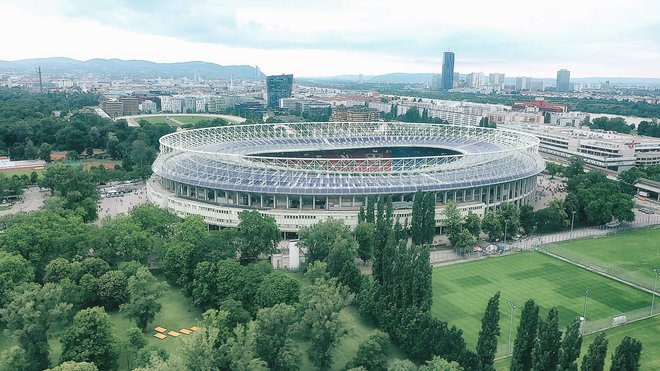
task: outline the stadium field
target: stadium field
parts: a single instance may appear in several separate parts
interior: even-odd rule
[[[650,306],[651,295],[621,283],[554,258],[538,253],[530,252],[435,268],[433,272],[433,302],[432,313],[439,318],[463,329],[466,341],[470,347],[476,346],[482,318],[488,299],[498,291],[501,292],[500,304],[501,320],[500,349],[508,343],[508,334],[511,311],[506,301],[512,300],[517,303],[513,318],[514,337],[522,307],[525,301],[531,298],[541,307],[540,316],[546,316],[550,307],[555,306],[559,309],[560,327],[562,331],[572,319],[583,314],[586,288],[590,290],[587,307],[587,319],[592,320],[602,320],[624,313]]]
[[[633,231],[619,234],[609,237],[594,239],[585,239],[567,243],[556,244],[549,247],[548,251],[576,261],[586,265],[590,265],[599,270],[606,270],[611,273],[621,275],[625,278],[629,277],[635,282],[651,288],[652,282],[652,270],[660,267],[660,250],[659,246],[660,234],[660,228]]]

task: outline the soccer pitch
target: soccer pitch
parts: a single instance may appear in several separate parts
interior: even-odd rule
[[[592,320],[606,319],[630,311],[650,306],[651,298],[650,294],[540,253],[530,252],[435,268],[433,272],[433,300],[432,313],[438,318],[463,329],[465,340],[471,348],[476,346],[484,310],[488,301],[497,291],[501,291],[500,302],[500,321],[501,335],[499,339],[500,349],[508,343],[508,336],[511,310],[506,301],[514,300],[517,305],[513,315],[513,337],[518,324],[521,310],[526,300],[532,298],[541,307],[540,316],[545,317],[550,307],[554,306],[558,307],[560,318],[560,328],[563,332],[567,324],[573,319],[584,314],[585,290],[590,289],[587,306],[587,319]]]
[[[623,278],[642,285],[648,288],[652,288],[653,280],[652,270],[660,267],[660,228],[646,229],[623,233],[609,237],[594,239],[585,239],[567,243],[560,243],[547,247],[547,251],[612,274],[619,275]]]

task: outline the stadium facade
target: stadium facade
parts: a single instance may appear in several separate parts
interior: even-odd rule
[[[462,213],[472,211],[482,216],[503,202],[512,202],[518,205],[533,202],[537,175],[544,169],[544,163],[538,153],[539,140],[530,134],[507,130],[462,126],[391,122],[323,122],[318,123],[302,123],[239,125],[183,131],[170,134],[160,138],[160,153],[153,165],[154,175],[147,185],[148,200],[181,216],[201,215],[210,226],[233,227],[239,224],[238,214],[243,210],[252,209],[273,217],[283,232],[297,232],[302,228],[330,218],[342,220],[351,227],[356,226],[359,208],[367,203],[369,195],[387,195],[393,197],[395,217],[410,219],[415,191],[433,192],[436,200],[436,226],[442,227],[443,206],[456,200]]]

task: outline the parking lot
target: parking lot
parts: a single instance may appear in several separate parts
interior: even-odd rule
[[[143,184],[131,184],[130,191],[120,191],[121,187],[105,187],[118,191],[116,192],[102,192],[99,204],[99,221],[107,217],[113,217],[120,214],[126,214],[136,206],[146,202],[146,186]]]

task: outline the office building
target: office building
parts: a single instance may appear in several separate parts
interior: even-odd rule
[[[283,98],[288,98],[292,96],[293,78],[293,74],[285,75],[281,75],[267,76],[267,92],[268,108],[280,108],[280,100]]]
[[[570,71],[569,71],[565,69],[562,69],[557,72],[556,85],[556,90],[559,92],[568,92],[569,90],[570,78]]]
[[[138,114],[139,109],[139,105],[138,98],[136,97],[123,97],[119,99],[122,103],[122,109],[123,115],[134,115]]]
[[[505,78],[505,74],[503,73],[490,73],[489,76],[489,82],[491,85],[494,84],[504,84]]]
[[[157,110],[157,103],[151,100],[145,100],[140,104],[140,108],[141,112],[146,113],[155,113]]]
[[[532,78],[530,77],[517,77],[516,80],[516,91],[526,91],[530,90],[531,86]]]
[[[444,52],[443,58],[442,73],[442,82],[441,86],[442,90],[448,90],[453,89],[454,83],[454,66],[455,54],[452,52]]]
[[[530,91],[535,92],[544,90],[544,82],[541,80],[537,80],[539,81],[532,81],[530,87]]]
[[[466,85],[471,88],[477,89],[481,88],[484,84],[484,75],[481,71],[477,73],[472,73],[468,74],[466,82]]]
[[[332,122],[360,122],[377,121],[380,117],[380,112],[375,109],[363,108],[339,108],[332,110],[331,119]]]

